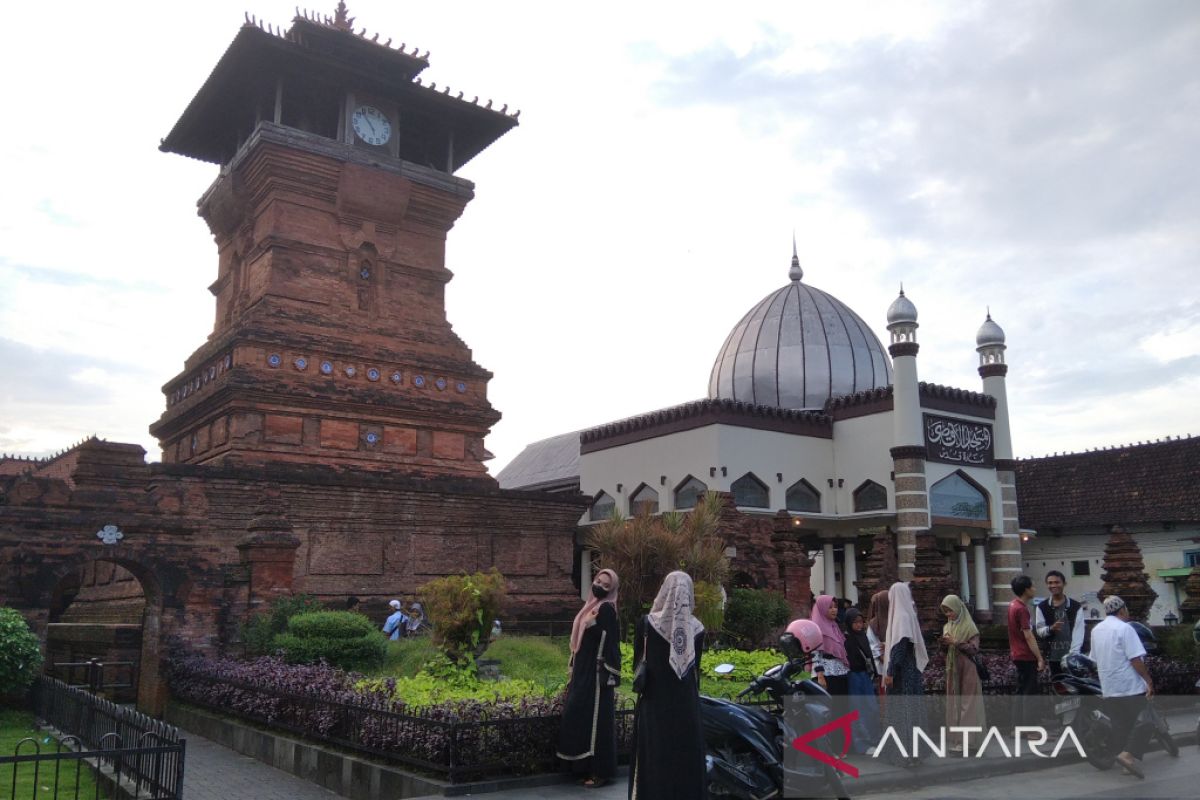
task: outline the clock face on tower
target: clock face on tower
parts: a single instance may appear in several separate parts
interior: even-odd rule
[[[390,140],[392,133],[391,122],[383,112],[373,106],[365,105],[359,105],[352,114],[352,127],[356,135],[365,143],[378,146],[385,145]]]

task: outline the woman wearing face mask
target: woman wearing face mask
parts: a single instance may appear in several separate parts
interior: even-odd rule
[[[571,636],[570,676],[563,711],[558,757],[570,763],[575,771],[583,775],[582,785],[591,788],[606,785],[616,773],[616,749],[614,693],[620,679],[619,627],[616,607],[619,579],[615,572],[606,568],[597,573],[592,583],[591,594],[574,620]]]

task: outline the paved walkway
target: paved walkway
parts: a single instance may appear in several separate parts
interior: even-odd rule
[[[315,784],[282,771],[185,730],[186,748],[184,782],[184,797],[188,800],[304,800],[339,800],[340,796]]]

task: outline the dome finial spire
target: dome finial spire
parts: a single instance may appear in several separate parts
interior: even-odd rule
[[[803,269],[799,263],[795,232],[793,229],[793,254],[791,260],[791,265],[789,271],[789,278],[793,281],[800,281],[803,277]]]

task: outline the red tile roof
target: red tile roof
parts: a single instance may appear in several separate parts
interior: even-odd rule
[[[1092,451],[1020,460],[1016,466],[1017,496],[1021,527],[1040,529],[1154,522],[1200,522],[1200,436]]]

